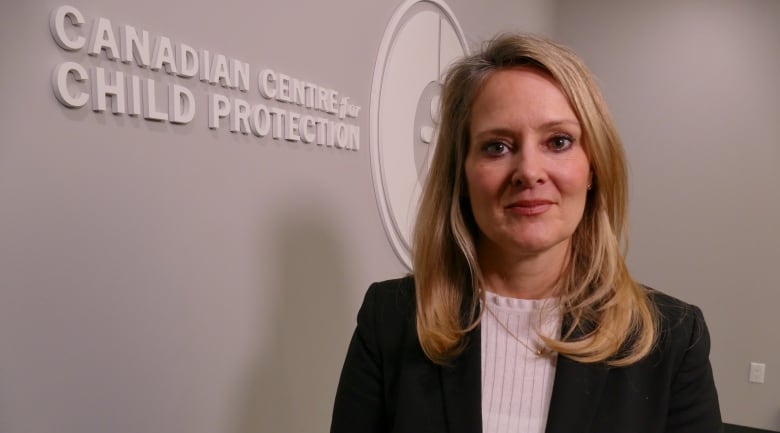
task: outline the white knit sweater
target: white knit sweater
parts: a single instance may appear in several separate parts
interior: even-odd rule
[[[554,308],[544,306],[553,300],[532,300],[504,297],[486,291],[486,305],[489,310],[484,313],[481,324],[483,433],[543,433],[545,429],[557,359],[555,355],[538,355],[518,341],[519,339],[532,348],[542,347],[537,332],[550,336],[558,335],[560,331],[560,316]]]

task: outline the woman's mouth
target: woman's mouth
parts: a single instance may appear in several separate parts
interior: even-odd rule
[[[509,211],[525,216],[533,216],[542,214],[548,210],[554,203],[548,200],[521,200],[512,203],[506,207]]]

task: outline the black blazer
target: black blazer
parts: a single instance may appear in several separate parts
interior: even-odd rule
[[[481,408],[481,351],[479,327],[469,334],[467,349],[448,367],[441,367],[431,362],[423,353],[416,333],[414,283],[411,277],[372,284],[358,314],[357,328],[352,338],[340,379],[334,406],[331,433],[427,432],[478,433],[482,431]],[[722,431],[718,400],[709,360],[710,339],[702,314],[698,308],[656,291],[649,291],[660,313],[660,332],[657,347],[643,360],[628,367],[610,368],[602,364],[582,364],[562,356],[558,357],[546,429],[546,433],[710,433]]]

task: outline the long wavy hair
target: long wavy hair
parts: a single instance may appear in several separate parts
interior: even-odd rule
[[[424,352],[434,363],[447,364],[464,349],[468,332],[477,327],[481,319],[484,294],[480,290],[482,279],[475,244],[478,232],[465,191],[464,164],[469,146],[469,124],[474,101],[488,78],[498,70],[519,67],[531,68],[552,78],[565,94],[583,130],[583,145],[593,173],[592,187],[588,192],[583,216],[572,236],[568,258],[556,286],[563,323],[560,338],[541,336],[549,349],[580,362],[588,363],[605,362],[612,366],[630,365],[650,353],[656,339],[656,312],[646,290],[632,279],[625,264],[627,197],[627,169],[622,145],[601,93],[583,62],[569,49],[552,41],[531,35],[503,34],[485,44],[482,50],[455,63],[446,74],[441,97],[441,120],[435,152],[422,194],[418,216],[414,227],[413,256],[417,311],[417,333]]]

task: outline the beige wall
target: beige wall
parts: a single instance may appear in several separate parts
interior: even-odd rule
[[[780,277],[776,263],[780,255],[780,83],[780,26],[780,2],[772,0],[727,1],[670,0],[649,2],[629,2],[614,0],[559,0],[556,36],[576,49],[598,76],[625,143],[631,167],[631,244],[629,257],[631,268],[641,281],[703,307],[712,335],[712,359],[725,422],[780,431],[780,344],[777,308],[780,303]],[[749,361],[767,363],[766,384],[748,384]]]
[[[81,0],[72,1],[5,1],[0,16],[0,54],[3,58],[0,159],[0,430],[4,433],[170,433],[327,432],[336,381],[362,296],[369,282],[405,273],[384,235],[371,181],[368,115],[372,72],[385,26],[400,0],[285,1]],[[363,148],[358,152],[337,151],[207,129],[203,106],[191,124],[180,126],[63,107],[53,96],[49,79],[54,66],[69,59],[91,66],[111,63],[57,48],[47,28],[50,10],[64,3],[74,4],[89,19],[100,16],[246,61],[254,68],[269,67],[337,89],[365,109],[359,120]],[[541,0],[448,1],[470,41],[477,41],[499,29],[518,28],[552,34],[553,5]],[[213,88],[189,81],[200,102]],[[262,101],[256,93],[247,99]]]

